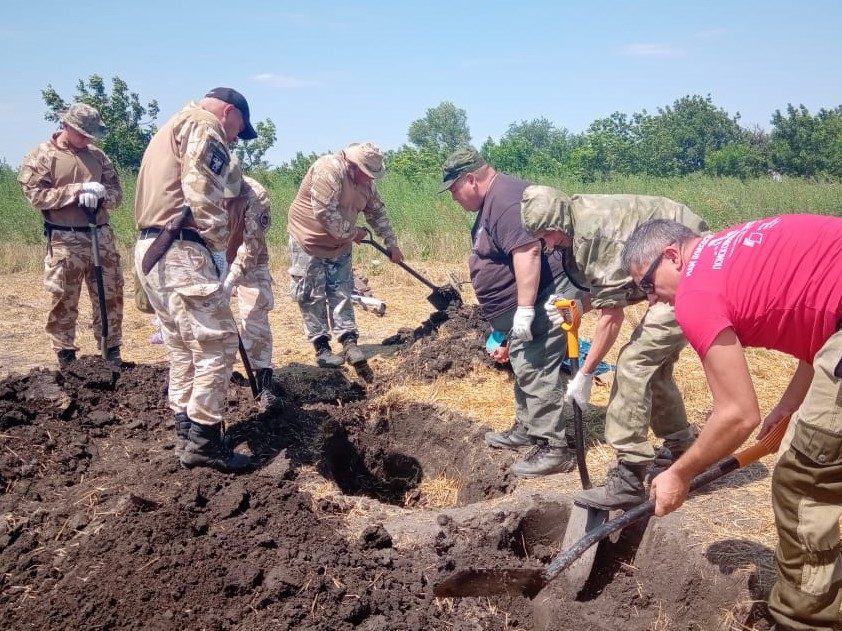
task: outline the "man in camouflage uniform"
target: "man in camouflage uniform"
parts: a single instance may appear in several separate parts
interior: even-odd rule
[[[223,290],[227,300],[235,290],[239,307],[241,337],[246,354],[254,370],[259,393],[260,406],[263,411],[278,402],[272,391],[272,334],[268,315],[274,306],[273,283],[268,264],[269,259],[266,238],[271,222],[271,204],[267,191],[255,180],[243,175],[236,156],[232,156],[226,188],[224,205],[228,212],[229,235],[226,256],[229,266],[229,272],[223,284]]]
[[[306,333],[315,348],[317,364],[322,367],[340,367],[345,360],[355,367],[365,364],[366,358],[357,345],[358,333],[352,302],[353,278],[351,259],[352,244],[366,238],[366,232],[355,224],[361,211],[376,234],[383,238],[393,263],[404,259],[375,183],[386,171],[381,150],[371,143],[353,143],[339,153],[320,157],[309,169],[289,209],[288,226],[291,261],[290,274],[290,296],[299,305]],[[344,358],[333,353],[329,344],[331,332],[344,347]]]
[[[665,218],[680,222],[697,232],[708,231],[707,225],[687,207],[666,198],[631,195],[575,195],[571,198],[551,187],[535,185],[524,190],[521,211],[524,230],[544,241],[547,249],[560,251],[568,274],[581,285],[590,286],[590,305],[600,311],[590,350],[577,375],[568,385],[567,397],[584,409],[588,405],[595,370],[615,342],[624,318],[624,307],[645,301],[647,296],[621,267],[620,256],[625,242],[637,226],[650,219]],[[579,503],[606,510],[627,509],[645,500],[644,482],[647,470],[655,461],[655,452],[647,437],[650,425],[656,437],[663,438],[666,456],[674,460],[692,444],[696,434],[688,422],[682,396],[673,378],[673,367],[687,342],[675,318],[674,308],[664,303],[651,305],[629,341],[620,351],[606,415],[605,436],[607,443],[617,451],[617,464],[609,470],[606,485],[577,493],[575,500]],[[549,317],[560,325],[561,319],[552,297],[545,305]]]
[[[135,203],[136,226],[140,232],[135,251],[135,265],[142,286],[160,322],[170,361],[168,402],[175,415],[178,454],[183,467],[206,466],[225,472],[241,472],[250,466],[249,457],[232,452],[224,441],[223,420],[227,390],[238,345],[237,328],[222,288],[227,272],[228,214],[223,205],[223,191],[230,159],[228,143],[258,137],[251,124],[248,103],[240,93],[230,88],[216,88],[197,102],[190,102],[157,132],[146,149],[138,176]],[[184,219],[170,247],[164,251],[146,276],[141,265],[149,248],[155,249],[166,224]]]
[[[18,174],[18,180],[27,199],[42,212],[47,240],[43,285],[52,296],[51,306],[47,316],[46,331],[57,354],[60,369],[64,369],[75,360],[78,348],[75,343],[78,306],[82,283],[86,283],[93,310],[93,334],[101,346],[102,325],[92,248],[92,241],[87,212],[96,212],[97,237],[104,284],[108,331],[106,343],[108,360],[117,367],[121,366],[120,347],[122,339],[123,299],[124,281],[114,233],[108,222],[110,209],[116,208],[122,200],[122,192],[117,173],[110,159],[90,142],[105,136],[106,126],[96,109],[84,103],[75,103],[61,114],[62,130],[34,149],[26,156]]]

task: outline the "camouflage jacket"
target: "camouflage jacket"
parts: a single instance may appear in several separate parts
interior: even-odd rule
[[[243,177],[242,187],[238,197],[224,201],[228,209],[229,235],[227,257],[230,267],[231,282],[236,282],[244,275],[260,266],[267,266],[269,261],[266,235],[271,225],[271,203],[266,189],[251,177]]]
[[[69,146],[61,137],[61,132],[57,132],[47,141],[38,145],[26,156],[18,173],[18,181],[26,197],[34,207],[40,209],[46,222],[62,226],[81,227],[89,225],[85,212],[78,204],[78,198],[85,183],[96,182],[102,183],[106,190],[104,201],[96,219],[99,225],[107,223],[109,218],[108,209],[116,208],[122,200],[122,191],[118,175],[113,164],[103,151],[93,145],[81,150]]]
[[[397,246],[397,240],[387,216],[385,206],[373,180],[363,186],[355,184],[351,177],[346,160],[341,153],[320,157],[311,167],[300,185],[299,190],[289,209],[288,220],[289,235],[298,242],[307,254],[322,258],[335,258],[350,250],[356,231],[358,215],[361,211],[375,233],[383,239],[387,247]]]

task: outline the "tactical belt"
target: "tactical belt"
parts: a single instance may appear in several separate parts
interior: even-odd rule
[[[46,222],[44,224],[44,234],[48,236],[52,231],[62,231],[81,232],[86,233],[90,232],[90,226],[65,226],[53,224]],[[107,223],[96,226],[98,229],[110,225]]]
[[[195,230],[183,228],[175,232],[175,239],[178,239],[193,242],[205,246],[206,246],[204,239]],[[140,230],[140,239],[154,238],[165,230],[156,226]]]

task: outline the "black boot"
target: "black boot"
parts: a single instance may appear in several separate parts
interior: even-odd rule
[[[185,412],[180,412],[175,414],[175,430],[176,434],[175,453],[180,456],[184,449],[189,437],[189,429],[191,425],[191,421]]]
[[[525,455],[524,459],[513,464],[509,469],[512,474],[520,478],[532,478],[540,476],[572,471],[576,464],[575,454],[564,446],[551,446],[543,442],[536,445]]]
[[[120,346],[115,346],[107,348],[106,360],[111,363],[114,368],[118,370],[122,367],[122,360],[120,350]]]
[[[242,473],[251,467],[251,458],[245,455],[232,452],[223,445],[224,438],[221,423],[207,425],[190,421],[187,439],[183,451],[179,456],[181,464],[186,468],[192,468],[198,466],[206,466],[225,473]]]
[[[317,365],[324,368],[328,367],[333,368],[341,367],[344,363],[344,357],[333,353],[329,344],[329,338],[326,336],[322,336],[313,341],[314,349],[315,347]]]
[[[510,449],[516,450],[520,448],[534,445],[537,440],[528,435],[526,428],[516,420],[509,429],[502,432],[490,431],[485,433],[484,438],[485,442],[490,446],[495,448]]]
[[[263,413],[268,410],[277,408],[281,402],[280,398],[272,391],[272,368],[261,368],[257,370],[255,377],[258,390],[258,400],[260,409]]]
[[[620,460],[616,466],[609,469],[606,484],[601,486],[577,493],[573,498],[576,503],[604,510],[629,509],[645,501],[646,497],[644,485],[644,480],[649,463],[630,464]]]
[[[341,338],[340,341],[343,346],[343,353],[347,362],[353,366],[357,366],[366,362],[366,357],[357,345],[358,337],[357,333],[348,333]]]
[[[72,363],[76,361],[76,351],[72,349],[63,349],[56,352],[59,366],[59,370],[66,370]]]

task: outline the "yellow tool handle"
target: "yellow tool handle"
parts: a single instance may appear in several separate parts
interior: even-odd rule
[[[578,332],[581,321],[581,317],[576,300],[568,299],[559,299],[554,302],[555,308],[561,312],[564,319],[561,324],[561,328],[568,333],[568,355],[570,359],[579,359],[579,339]]]

